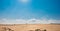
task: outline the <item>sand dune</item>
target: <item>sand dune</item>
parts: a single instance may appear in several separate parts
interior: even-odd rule
[[[4,28],[10,28],[11,30],[18,31],[27,31],[31,30],[35,31],[35,29],[41,29],[42,30],[46,29],[48,31],[60,31],[60,25],[56,24],[15,24],[13,25],[0,25],[0,31],[4,31]]]

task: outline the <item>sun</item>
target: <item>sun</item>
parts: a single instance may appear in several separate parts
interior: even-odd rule
[[[29,2],[29,0],[21,0],[21,2],[25,3]]]
[[[31,3],[33,1],[31,0],[18,0],[19,3],[24,4],[26,5]]]

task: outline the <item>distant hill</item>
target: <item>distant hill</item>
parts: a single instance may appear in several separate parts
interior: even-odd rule
[[[52,24],[59,24],[60,26],[60,23],[49,23]]]

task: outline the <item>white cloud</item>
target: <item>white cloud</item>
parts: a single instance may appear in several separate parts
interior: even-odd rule
[[[32,24],[44,24],[55,23],[60,23],[60,20],[56,20],[50,19],[51,20],[45,19],[30,19],[26,20],[22,19],[2,19],[0,20],[1,24],[27,24],[25,23]],[[4,21],[4,22],[3,23],[3,21]]]

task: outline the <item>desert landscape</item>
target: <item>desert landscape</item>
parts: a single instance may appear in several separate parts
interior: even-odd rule
[[[35,30],[39,31],[45,31],[43,30],[48,31],[60,31],[60,25],[58,24],[11,24],[13,25],[9,24],[10,25],[6,24],[0,24],[0,31],[10,31],[8,30],[13,31],[37,31]],[[40,29],[41,30],[39,30],[39,29]]]

